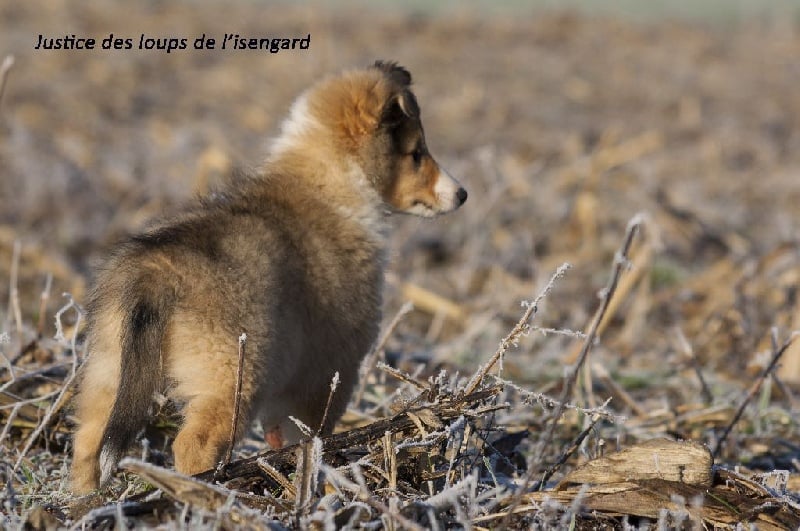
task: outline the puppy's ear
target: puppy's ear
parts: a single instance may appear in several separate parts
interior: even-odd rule
[[[383,72],[389,80],[398,85],[406,88],[410,86],[412,82],[412,78],[410,73],[404,67],[400,66],[395,62],[378,60],[374,63],[373,67]]]
[[[419,119],[420,115],[420,110],[415,96],[409,91],[402,91],[392,96],[385,105],[381,117],[381,123],[390,127],[395,126],[409,119]]]
[[[408,118],[417,119],[420,117],[420,109],[416,98],[412,92],[408,91],[403,91],[396,96],[396,101],[399,108]]]

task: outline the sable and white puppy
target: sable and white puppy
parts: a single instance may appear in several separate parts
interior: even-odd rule
[[[271,445],[297,440],[300,434],[288,417],[292,415],[314,429],[320,427],[335,372],[341,377],[321,432],[329,434],[344,411],[357,378],[359,363],[375,341],[380,322],[388,211],[431,217],[455,210],[466,200],[467,192],[435,162],[428,151],[409,72],[395,63],[377,62],[372,66],[325,79],[298,97],[260,175],[237,183],[119,245],[98,273],[88,306],[87,358],[76,401],[77,428],[71,479],[73,493],[86,493],[103,484],[147,422],[154,392],[163,392],[182,405],[184,422],[173,444],[176,468],[191,475],[215,467],[228,446],[237,380],[239,335],[247,334],[237,434],[239,438],[255,418],[261,419]]]

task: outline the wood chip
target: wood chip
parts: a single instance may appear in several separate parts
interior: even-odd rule
[[[624,482],[633,482],[645,480],[659,480],[675,482],[704,487],[710,487],[712,480],[711,466],[713,462],[710,451],[702,444],[687,441],[679,442],[663,439],[654,439],[586,463],[566,476],[556,488],[560,490],[569,485],[582,484],[605,485]]]

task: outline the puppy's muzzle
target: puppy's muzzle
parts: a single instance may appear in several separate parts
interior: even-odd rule
[[[440,168],[434,191],[438,205],[440,214],[447,213],[455,210],[465,203],[468,195],[467,191],[461,186],[459,182],[450,175],[444,170]]]

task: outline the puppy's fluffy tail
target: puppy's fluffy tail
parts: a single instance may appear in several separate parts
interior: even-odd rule
[[[140,285],[130,291],[133,295],[127,304],[121,337],[121,368],[119,385],[109,421],[103,433],[100,457],[101,485],[105,483],[114,472],[117,464],[148,420],[153,396],[161,377],[161,351],[166,329],[174,303],[168,289],[159,293],[157,287]]]

